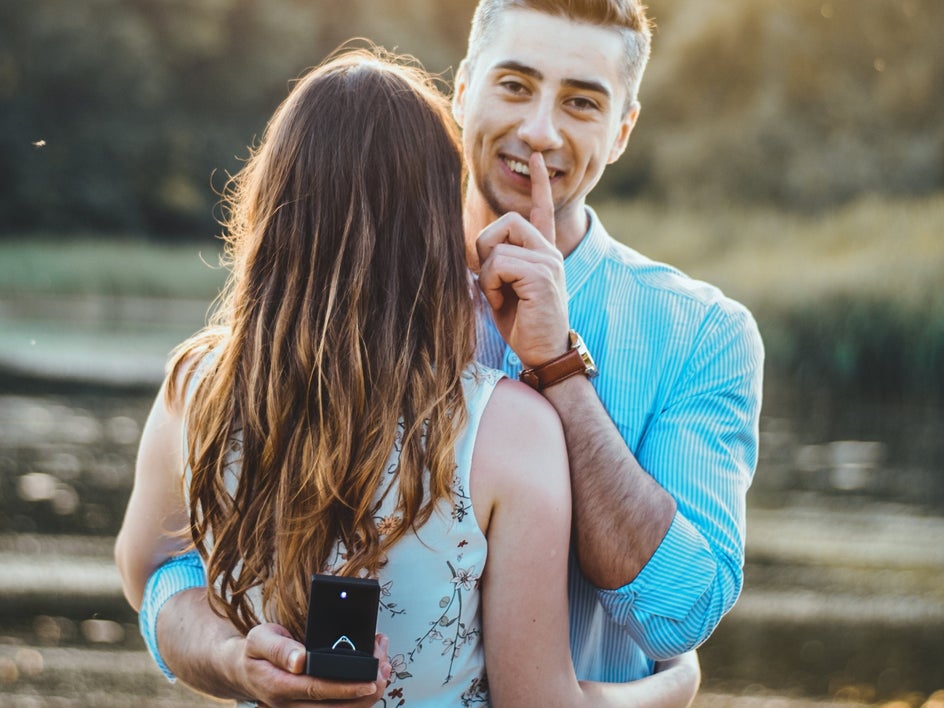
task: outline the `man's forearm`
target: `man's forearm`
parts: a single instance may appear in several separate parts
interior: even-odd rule
[[[167,600],[157,618],[157,636],[163,660],[178,678],[193,689],[218,698],[251,699],[238,685],[232,672],[234,660],[231,660],[233,643],[245,640],[235,627],[227,620],[214,613],[208,602],[205,588],[193,588],[176,594]]]
[[[581,570],[590,582],[600,588],[614,589],[632,582],[659,546],[673,520],[676,509],[676,502],[636,461],[599,399],[589,380],[581,376],[575,376],[545,390],[544,394],[556,409],[563,423],[571,468],[574,538]]]

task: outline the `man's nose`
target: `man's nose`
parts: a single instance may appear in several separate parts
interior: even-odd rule
[[[542,152],[559,148],[562,144],[562,139],[556,121],[554,106],[548,101],[542,101],[531,104],[531,109],[523,118],[519,126],[518,133],[519,138],[523,141],[535,152]]]

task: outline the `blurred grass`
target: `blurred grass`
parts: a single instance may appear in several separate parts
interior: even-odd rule
[[[669,262],[692,276],[716,284],[755,313],[766,344],[769,373],[795,384],[862,391],[894,396],[944,398],[944,193],[920,199],[866,197],[835,211],[811,216],[772,210],[719,207],[712,210],[674,209],[668,206],[648,204],[602,204],[596,209],[612,235],[652,258]]]
[[[944,400],[944,197],[943,193],[920,199],[866,197],[833,212],[805,216],[796,212],[721,206],[713,209],[677,208],[650,202],[603,203],[595,206],[612,235],[653,259],[666,261],[697,278],[712,282],[749,307],[757,318],[767,348],[768,376],[796,385]],[[0,241],[0,298],[11,300],[40,296],[125,296],[213,300],[224,280],[215,242],[165,247],[141,240],[104,241],[90,238],[36,238]]]
[[[212,300],[225,279],[225,272],[218,267],[219,249],[215,242],[184,245],[162,245],[134,238],[104,240],[93,236],[71,236],[65,239],[48,236],[0,240],[0,298],[13,299],[34,296],[74,296],[147,297]]]
[[[908,309],[925,307],[932,299],[944,305],[944,193],[933,197],[915,200],[868,197],[829,213],[806,217],[794,212],[719,207],[713,211],[676,209],[646,204],[605,204],[596,209],[612,235],[652,258],[666,261],[694,276],[719,285],[728,294],[754,308],[777,311],[802,309],[829,299],[885,300]]]

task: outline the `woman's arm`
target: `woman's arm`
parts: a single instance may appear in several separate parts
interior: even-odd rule
[[[122,526],[116,539],[115,556],[126,598],[135,610],[139,610],[145,585],[149,576],[163,561],[186,548],[189,543],[189,535],[181,534],[189,526],[189,516],[182,490],[182,482],[184,453],[182,449],[182,406],[169,407],[165,399],[165,382],[157,396],[143,430],[137,457],[134,482]]]
[[[472,465],[473,499],[487,498],[491,511],[487,520],[488,556],[482,580],[483,635],[491,698],[495,706],[543,705],[576,706],[582,698],[570,657],[566,575],[570,528],[571,502],[567,458],[560,422],[550,405],[535,393],[514,382],[503,380],[496,387],[480,423]]]
[[[512,381],[502,381],[494,392],[480,425],[473,461],[472,488],[477,508],[491,509],[487,517],[488,558],[483,578],[483,634],[491,698],[494,705],[591,706],[688,706],[699,682],[697,659],[693,654],[675,660],[654,676],[621,685],[577,681],[570,654],[567,585],[567,572],[570,535],[571,501],[567,456],[560,421],[552,407],[537,393]]]
[[[686,708],[690,706],[698,690],[701,678],[700,667],[696,651],[693,650],[674,658],[656,663],[656,674],[635,681],[624,683],[603,683],[580,681],[585,695],[591,698],[591,702],[600,706],[635,708]]]

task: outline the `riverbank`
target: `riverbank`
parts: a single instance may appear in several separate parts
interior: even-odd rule
[[[831,212],[809,214],[719,205],[716,209],[695,210],[645,202],[603,203],[596,208],[613,235],[651,258],[670,263],[693,276],[715,284],[750,308],[757,318],[766,346],[770,376],[804,387],[944,401],[944,240],[939,236],[944,218],[944,193],[918,199],[866,197]],[[72,335],[79,327],[105,338],[122,301],[149,301],[176,320],[178,310],[199,302],[195,315],[173,333],[178,341],[200,325],[226,274],[219,266],[218,244],[210,239],[186,245],[163,246],[141,238],[53,237],[45,234],[0,241],[0,334],[23,319],[23,313],[38,303],[49,332]],[[0,356],[9,358],[12,348],[25,346],[35,338],[14,330],[0,342]],[[41,366],[46,355],[17,351],[17,365]],[[91,346],[83,339],[72,339],[80,356]],[[137,330],[142,338],[155,333],[148,325]],[[58,314],[42,303],[58,302]]]
[[[95,384],[156,389],[162,380],[164,367],[171,348],[204,325],[209,304],[207,300],[189,300],[148,297],[116,297],[97,294],[74,296],[37,295],[13,300],[0,300],[0,371],[9,378],[57,380],[66,383]]]

